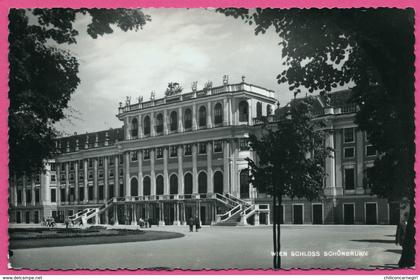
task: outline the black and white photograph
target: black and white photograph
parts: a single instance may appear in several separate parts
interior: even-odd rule
[[[388,270],[415,267],[415,230],[414,9],[380,8],[323,9],[231,8],[148,8],[91,9],[49,8],[20,9],[9,9],[9,233],[9,262],[12,269],[50,270],[91,269],[197,270],[248,269],[343,269]]]

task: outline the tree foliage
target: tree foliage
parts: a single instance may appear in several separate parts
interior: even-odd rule
[[[357,113],[355,121],[361,130],[366,131],[369,140],[376,148],[380,155],[375,163],[371,180],[373,185],[372,192],[380,196],[395,200],[407,195],[414,210],[414,156],[415,152],[414,131],[414,9],[394,9],[383,8],[379,9],[258,9],[254,10],[240,9],[218,9],[219,12],[242,19],[255,27],[255,34],[264,33],[271,28],[278,34],[285,68],[277,77],[278,83],[287,83],[296,96],[303,88],[311,92],[318,91],[322,94],[340,86],[351,84],[353,95],[351,101],[356,103],[360,109]],[[415,211],[410,211],[407,229],[407,237],[404,245],[401,266],[414,266],[414,221]]]
[[[58,134],[53,125],[64,117],[63,111],[68,105],[71,95],[75,90],[80,82],[78,75],[79,62],[74,55],[62,48],[56,47],[62,44],[76,44],[79,31],[73,26],[77,14],[90,16],[91,21],[87,26],[87,33],[93,38],[112,33],[115,27],[124,31],[141,29],[150,18],[140,10],[110,9],[34,9],[30,10],[16,9],[11,9],[9,15],[9,61],[10,65],[9,86],[9,97],[10,101],[9,114],[9,168],[12,173],[17,174],[39,172],[43,166],[42,161],[50,157],[54,150],[53,140]]]

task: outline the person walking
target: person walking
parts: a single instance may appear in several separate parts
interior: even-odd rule
[[[195,218],[195,223],[196,231],[197,233],[199,228],[200,229],[201,228],[200,223],[200,221],[197,215]]]
[[[398,245],[402,246],[403,245],[406,233],[407,222],[408,220],[408,212],[405,212],[399,224],[398,224],[396,233],[395,244]]]
[[[193,232],[193,228],[195,223],[194,220],[195,219],[191,216],[188,220],[188,224],[190,232]]]

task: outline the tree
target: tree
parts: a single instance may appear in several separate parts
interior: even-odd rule
[[[278,119],[275,124],[266,123],[262,128],[262,135],[250,135],[250,146],[257,155],[257,161],[247,159],[250,170],[250,181],[259,192],[268,193],[273,197],[273,242],[274,252],[273,265],[275,269],[281,268],[280,249],[280,210],[283,195],[292,198],[305,198],[309,200],[313,200],[323,196],[323,180],[326,175],[324,168],[325,160],[331,150],[324,145],[325,132],[322,128],[322,123],[313,121],[311,110],[311,98],[292,102],[289,111],[277,115]]]
[[[10,65],[9,92],[10,105],[9,110],[9,166],[10,172],[17,175],[37,173],[43,170],[43,160],[49,158],[55,150],[53,140],[59,132],[54,129],[54,124],[65,117],[63,111],[68,105],[71,95],[79,85],[78,68],[79,64],[77,59],[73,54],[58,46],[77,43],[78,32],[73,25],[77,14],[91,16],[91,21],[87,27],[87,33],[93,38],[112,33],[115,27],[124,31],[141,29],[150,18],[140,10],[110,9],[35,9],[31,10],[11,9],[9,15],[9,61]]]
[[[373,185],[372,192],[390,200],[397,200],[404,196],[409,197],[411,209],[408,220],[407,231],[399,266],[404,267],[414,266],[415,255],[414,224],[415,217],[414,204],[414,154],[415,150],[414,133],[414,9],[387,9],[292,9],[288,10],[272,9],[222,9],[218,11],[255,25],[255,34],[264,33],[272,27],[279,36],[285,69],[277,77],[278,83],[288,83],[295,96],[305,89],[311,92],[318,91],[322,94],[340,86],[351,85],[353,94],[350,101],[356,103],[360,109],[357,113],[355,121],[362,130],[366,131],[369,140],[376,148],[380,155],[375,163],[371,181]]]

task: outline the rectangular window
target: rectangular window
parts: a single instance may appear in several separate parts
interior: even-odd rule
[[[98,164],[101,168],[103,165],[103,158],[99,158],[98,163]]]
[[[51,163],[50,166],[50,170],[52,171],[56,171],[56,164],[55,163]]]
[[[69,193],[69,198],[70,202],[73,202],[75,199],[75,188],[70,188]]]
[[[79,170],[83,170],[84,168],[84,161],[82,160],[80,160],[78,164],[78,166]]]
[[[367,167],[365,170],[364,187],[367,188],[371,188],[373,184],[372,177],[373,179],[373,167]]]
[[[40,191],[37,187],[37,189],[35,189],[35,203],[39,203],[40,201]]]
[[[143,159],[145,160],[149,160],[150,158],[150,151],[148,149],[144,149],[146,150],[143,150]]]
[[[65,188],[61,188],[60,191],[60,200],[61,202],[65,202],[66,200],[66,195]]]
[[[64,171],[66,170],[65,165],[65,163],[61,163],[61,171],[65,172]]]
[[[355,171],[354,167],[350,167],[352,168],[345,168],[345,175],[344,173],[345,181],[345,189],[348,190],[354,190],[355,186]]]
[[[119,155],[119,164],[123,164],[123,159],[124,161],[123,156],[123,155]]]
[[[51,175],[51,182],[56,182],[56,175]]]
[[[79,187],[79,201],[84,201],[84,187]]]
[[[366,156],[376,156],[376,152],[377,154],[375,146],[371,145],[367,145],[369,146],[366,146]]]
[[[156,157],[159,158],[163,158],[163,148],[157,148],[156,151]]]
[[[103,200],[104,198],[104,186],[102,185],[100,185],[98,189],[98,198],[99,200]]]
[[[94,191],[93,186],[89,186],[88,189],[88,199],[89,201],[93,200],[93,193]]]
[[[124,186],[125,185],[121,184],[119,186],[119,197],[124,197]]]
[[[353,143],[355,140],[354,132],[354,128],[344,128],[344,143]]]
[[[214,141],[214,152],[216,153],[223,152],[222,145],[222,141]]]
[[[354,158],[355,154],[355,148],[353,147],[345,147],[344,150],[344,158]]]
[[[104,171],[103,170],[99,170],[98,175],[98,177],[102,179],[104,176]]]
[[[112,178],[114,177],[114,171],[115,170],[111,169],[109,171],[109,177]]]
[[[69,177],[69,179],[72,183],[73,182],[75,178],[74,173],[71,173]]]
[[[131,161],[134,162],[138,161],[137,160],[137,151],[132,151],[134,152],[130,152]]]
[[[74,164],[72,161],[70,164],[70,170],[73,171],[74,169]]]
[[[113,157],[109,157],[108,163],[109,161],[109,166],[114,166],[114,161]]]
[[[26,192],[26,203],[31,203],[32,199],[32,191],[29,189],[27,189]]]
[[[35,182],[36,184],[40,184],[41,175],[40,177],[40,175],[36,175],[35,178]]]
[[[22,203],[22,190],[17,190],[17,203],[20,204]]]
[[[89,171],[88,175],[88,179],[91,180],[93,179],[93,171]]]
[[[56,201],[56,189],[51,189],[50,192],[51,199],[50,200],[55,203]]]
[[[184,146],[184,154],[185,156],[189,156],[192,155],[192,151],[191,146],[192,145],[188,144]]]
[[[108,194],[109,198],[113,198],[114,196],[114,185],[110,185],[108,189],[109,195]]]
[[[124,174],[123,169],[119,169],[119,175],[120,177],[124,175],[122,174]]]
[[[85,174],[81,173],[79,175],[79,180],[82,181],[84,180],[84,175]]]
[[[170,156],[172,157],[176,157],[177,155],[177,146],[171,146],[170,149]]]
[[[240,150],[243,151],[249,150],[249,144],[248,139],[240,139],[239,142]]]
[[[61,173],[60,177],[60,181],[63,182],[65,182],[66,178],[65,174]]]
[[[93,167],[93,161],[94,160],[90,159],[88,161],[88,167],[91,168]]]
[[[206,148],[207,144],[205,143],[199,143],[199,154],[206,154]]]

